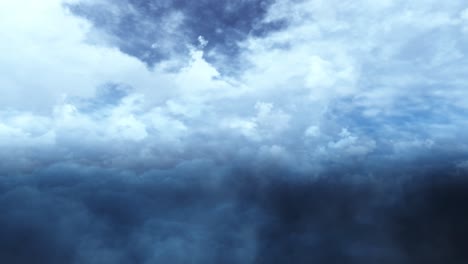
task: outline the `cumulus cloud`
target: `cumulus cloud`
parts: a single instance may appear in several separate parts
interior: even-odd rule
[[[363,1],[345,4],[315,1],[260,3],[253,0],[238,4],[218,3],[191,4],[187,3],[141,4],[131,1],[109,3],[105,1],[83,1],[63,2],[50,0],[38,6],[42,12],[27,13],[19,4],[8,4],[8,9],[21,15],[3,17],[4,34],[11,34],[11,41],[3,43],[6,51],[14,47],[19,57],[2,51],[4,69],[14,70],[15,74],[6,74],[2,85],[4,105],[2,125],[3,145],[13,143],[5,137],[15,137],[23,147],[41,144],[61,146],[74,153],[67,145],[79,138],[92,152],[97,142],[132,142],[136,144],[155,145],[174,153],[209,152],[223,141],[233,146],[245,144],[250,153],[258,151],[263,147],[277,145],[299,159],[306,159],[310,153],[322,153],[329,157],[338,157],[345,153],[363,156],[380,151],[392,151],[398,153],[403,149],[421,149],[416,142],[432,142],[431,147],[449,149],[461,135],[466,124],[462,117],[465,113],[463,64],[465,36],[459,33],[463,26],[463,5],[435,3],[431,6],[419,2],[403,7],[402,3],[390,1],[378,5]],[[184,62],[173,71],[167,71],[172,59],[179,60],[176,56],[149,61],[121,45],[132,45],[131,50],[145,53],[147,48],[138,48],[140,41],[147,41],[150,34],[144,30],[157,31],[161,40],[179,42],[187,48]],[[208,10],[220,10],[226,17],[211,14],[220,28],[229,30],[216,38],[216,32],[207,32],[212,25],[197,18],[209,6]],[[210,59],[210,56],[228,56],[233,61],[242,61],[240,72],[232,76],[220,71],[226,67]],[[287,27],[278,27],[256,35],[256,24],[265,26],[276,21],[287,21]],[[255,7],[253,13],[243,14],[247,24],[232,19],[249,7]],[[178,13],[181,23],[167,22],[165,17]],[[237,52],[227,52],[227,41],[231,36]],[[160,12],[166,15],[154,19],[149,15]],[[182,37],[172,35],[178,32],[192,32]],[[238,30],[243,33],[236,37],[229,31]],[[152,30],[147,24],[167,31]],[[224,152],[237,152],[226,146]],[[342,131],[348,131],[351,136],[343,136]],[[164,25],[181,27],[173,30]],[[144,150],[145,156],[153,151]],[[145,67],[149,62],[154,68]],[[31,120],[22,124],[19,120]]]

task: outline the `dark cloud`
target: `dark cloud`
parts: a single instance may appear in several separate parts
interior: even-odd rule
[[[189,45],[198,46],[198,37],[201,36],[209,42],[206,48],[205,58],[220,67],[220,70],[227,70],[227,66],[234,68],[240,50],[238,43],[250,36],[260,37],[286,26],[284,21],[263,22],[262,20],[273,0],[250,0],[236,1],[228,0],[218,1],[210,0],[198,1],[176,0],[160,1],[121,0],[98,4],[79,4],[68,6],[75,14],[87,18],[98,28],[111,35],[120,50],[141,60],[151,66],[158,62],[176,57],[189,55]]]
[[[468,207],[465,202],[468,197],[468,182],[466,178],[459,175],[447,175],[446,173],[438,171],[433,176],[428,179],[420,179],[409,188],[405,192],[402,198],[403,204],[398,208],[393,227],[393,235],[409,263],[464,263],[468,261],[468,255],[465,250],[468,245],[468,227],[465,225],[468,217]]]
[[[0,178],[0,259],[2,263],[275,263],[466,263],[468,256],[466,252],[468,230],[465,224],[468,219],[468,209],[465,202],[468,191],[468,182],[461,172],[442,170],[416,170],[386,171],[373,178],[354,177],[343,170],[324,173],[318,176],[306,175],[279,168],[275,170],[243,167],[227,168],[206,164],[194,163],[167,170],[149,171],[143,174],[71,165],[55,165],[29,175]]]

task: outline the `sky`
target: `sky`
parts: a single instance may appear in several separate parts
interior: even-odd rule
[[[461,0],[444,1],[426,0],[340,0],[21,0],[0,2],[0,204],[0,263],[143,263],[253,263],[403,263],[468,263],[468,219],[468,34],[468,2]]]

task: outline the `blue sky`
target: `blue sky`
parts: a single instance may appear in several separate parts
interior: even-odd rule
[[[31,252],[53,263],[274,263],[368,263],[387,259],[392,263],[430,263],[428,259],[450,263],[468,259],[458,249],[465,241],[442,227],[459,224],[456,219],[468,216],[449,206],[445,215],[439,205],[462,201],[468,168],[468,4],[461,0],[446,1],[420,0],[413,1],[229,0],[212,1],[162,0],[20,0],[0,4],[0,174],[0,206],[6,213],[0,220],[0,234],[10,234],[0,241],[0,248],[17,243],[19,248],[0,250],[0,258],[11,263],[35,263],[26,256],[14,255],[15,250]],[[440,248],[435,234],[424,234],[415,223],[427,217],[435,222],[427,221],[451,246]],[[318,201],[328,199],[335,213],[328,215]],[[433,255],[407,245],[417,244],[439,250]],[[349,221],[336,220],[348,208],[354,208]],[[380,226],[380,212],[390,219]],[[16,235],[25,233],[28,243],[24,244]],[[73,230],[63,233],[67,227],[82,228],[82,233]],[[164,217],[144,206],[168,213]],[[429,204],[406,196],[427,198]],[[208,251],[218,245],[220,256]],[[361,208],[368,220],[359,220]],[[47,226],[47,219],[54,219],[54,227]],[[281,252],[279,256],[268,255],[271,250]],[[189,252],[185,259],[178,251]],[[246,218],[236,224],[240,214]],[[290,221],[290,213],[299,219]]]

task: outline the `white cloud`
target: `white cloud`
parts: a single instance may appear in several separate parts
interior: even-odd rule
[[[32,1],[24,0],[0,4],[0,37],[9,41],[0,42],[0,94],[0,146],[20,146],[25,153],[43,147],[56,148],[55,152],[88,159],[96,158],[91,153],[97,152],[109,162],[141,162],[154,165],[203,156],[232,157],[233,153],[258,153],[251,155],[295,157],[309,162],[371,155],[379,150],[392,151],[393,155],[430,149],[444,143],[447,149],[458,142],[468,126],[462,117],[468,107],[466,41],[466,6],[458,0],[451,4],[438,1],[415,1],[407,4],[402,1],[304,1],[294,4],[286,0],[277,0],[265,20],[287,19],[289,27],[260,38],[252,36],[240,44],[240,61],[246,63],[237,76],[224,76],[204,58],[204,49],[208,42],[203,36],[198,37],[199,47],[192,47],[191,60],[176,71],[165,71],[172,65],[180,65],[179,58],[160,63],[150,70],[144,63],[113,48],[109,37],[93,29],[91,24],[68,13],[59,0]],[[83,109],[76,100],[95,100],[96,88],[107,83],[118,83],[130,86],[134,89],[114,105],[103,105],[91,110]],[[181,14],[172,14],[167,23],[167,30],[174,30],[183,18]],[[172,45],[169,38],[155,45]]]
[[[310,137],[318,137],[320,134],[320,128],[317,126],[309,126],[305,131],[305,136]]]
[[[46,110],[59,101],[62,95],[89,97],[93,95],[96,87],[108,81],[121,82],[142,86],[138,79],[151,83],[156,79],[152,73],[148,72],[143,64],[135,59],[125,55],[114,48],[94,46],[85,42],[86,38],[91,26],[88,22],[73,16],[67,12],[63,5],[62,1],[57,0],[35,1],[23,0],[9,3],[5,8],[2,2],[0,30],[3,40],[0,44],[1,69],[4,73],[0,79],[1,99],[2,106],[30,110]]]
[[[250,140],[259,141],[270,139],[276,137],[289,128],[289,124],[290,116],[279,109],[279,110],[274,109],[273,104],[264,102],[257,102],[254,107],[257,112],[255,116],[247,118],[236,117],[224,119],[222,126],[237,131]]]
[[[5,108],[46,111],[59,102],[63,95],[70,97],[93,97],[96,87],[108,82],[125,83],[148,95],[152,103],[164,100],[171,96],[192,96],[196,91],[227,86],[220,81],[213,80],[219,73],[201,58],[202,51],[193,50],[193,62],[177,74],[166,73],[164,69],[170,61],[160,65],[153,71],[149,70],[143,62],[129,56],[110,46],[95,45],[88,41],[92,33],[94,39],[108,37],[93,31],[90,23],[69,13],[61,0],[46,0],[41,2],[25,0],[1,4],[0,15],[0,35],[3,40],[0,44],[0,68],[3,73],[0,79],[1,105]]]

